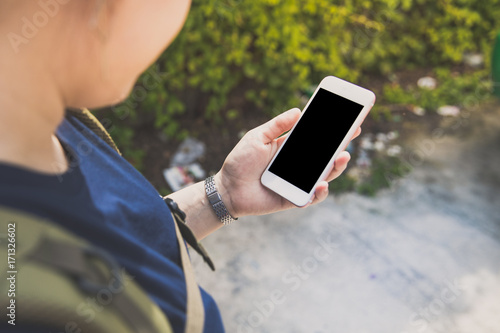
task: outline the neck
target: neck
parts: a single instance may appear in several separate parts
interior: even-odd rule
[[[63,149],[54,134],[64,115],[64,102],[58,90],[54,80],[50,78],[47,68],[42,61],[34,62],[19,61],[21,57],[31,56],[25,53],[18,58],[4,59],[0,55],[0,71],[2,75],[0,79],[0,162],[11,164],[44,173],[55,174],[67,171],[67,164]],[[26,68],[25,63],[42,63],[37,65]]]

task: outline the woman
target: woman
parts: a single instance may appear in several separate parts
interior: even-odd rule
[[[169,318],[175,332],[181,332],[185,324],[185,287],[173,221],[168,208],[153,187],[118,154],[89,131],[79,120],[66,113],[68,109],[105,107],[123,101],[131,91],[137,79],[174,39],[184,23],[190,4],[188,0],[1,0],[0,8],[0,72],[0,205],[46,218],[111,253]],[[295,207],[290,203],[262,187],[259,178],[283,139],[275,139],[292,127],[301,113],[293,109],[248,132],[229,155],[212,181],[222,199],[225,217],[230,220],[248,215],[266,214]],[[199,240],[222,227],[221,214],[217,215],[207,198],[205,184],[202,182],[169,195],[187,215],[187,223]],[[218,309],[211,297],[202,290],[205,313],[204,332],[222,332],[223,326]],[[328,182],[342,174],[351,156],[344,151],[338,158],[328,179],[319,185],[312,204],[325,200],[328,193]]]

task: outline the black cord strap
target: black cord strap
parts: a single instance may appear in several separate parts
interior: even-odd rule
[[[176,202],[169,198],[165,197],[164,200],[169,208],[171,212],[174,217],[175,221],[178,226],[182,236],[187,243],[198,253],[212,270],[215,271],[215,267],[212,261],[207,252],[201,243],[199,243],[191,229],[185,224],[186,215],[178,206]]]

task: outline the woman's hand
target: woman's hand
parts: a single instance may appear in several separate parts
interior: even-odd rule
[[[283,141],[285,137],[278,137],[292,128],[300,116],[300,110],[292,109],[247,133],[227,157],[221,170],[215,176],[216,187],[227,209],[233,217],[241,217],[247,215],[261,215],[295,207],[292,203],[273,192],[262,186],[260,179],[262,174]],[[200,240],[223,226],[217,217],[206,196],[203,182],[199,182],[193,185],[173,193],[169,195],[187,215],[186,223],[193,231],[198,240]],[[311,203],[313,204],[324,200],[328,194],[328,182],[336,178],[344,171],[350,158],[348,152],[342,152],[335,162],[333,169],[327,179],[318,185]],[[353,138],[359,135],[361,131],[359,127]]]
[[[277,194],[261,185],[260,177],[286,137],[278,137],[291,129],[300,117],[300,109],[294,108],[278,116],[266,123],[248,132],[241,140],[227,157],[221,170],[215,177],[216,185],[227,208],[233,217],[239,217],[247,215],[261,215],[292,208],[296,206]],[[350,158],[350,154],[344,151],[339,155],[329,176],[317,186],[316,190],[311,202],[313,204],[323,201],[328,196],[328,182],[338,177],[345,169]],[[358,128],[352,139],[360,134],[362,129]]]

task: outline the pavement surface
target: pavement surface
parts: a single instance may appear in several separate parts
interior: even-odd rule
[[[352,194],[331,197],[321,204],[305,209],[297,209],[267,216],[243,218],[203,240],[214,261],[218,271],[212,273],[196,255],[192,255],[199,283],[213,295],[220,307],[227,332],[290,332],[405,333],[422,332],[485,333],[500,332],[500,107],[496,105],[482,115],[464,118],[465,122],[455,124],[456,131],[443,137],[424,136],[411,140],[412,149],[403,153],[402,158],[407,160],[414,171],[373,198]]]

